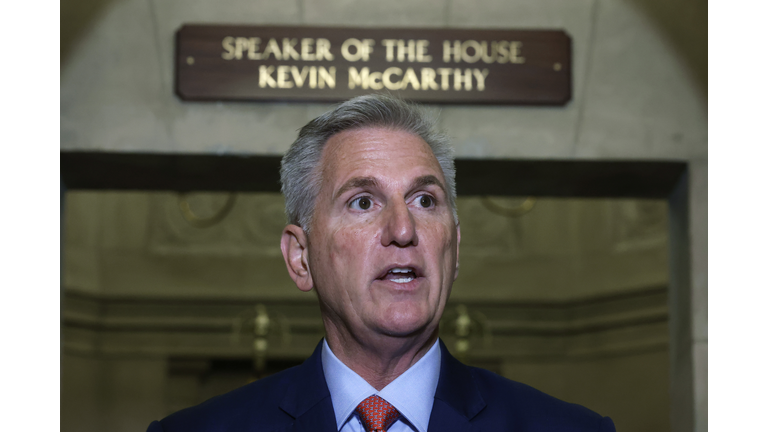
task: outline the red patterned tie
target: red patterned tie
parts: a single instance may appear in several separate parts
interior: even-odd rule
[[[366,432],[385,432],[398,418],[400,414],[394,407],[382,398],[376,395],[372,395],[363,401],[357,406],[356,411],[360,417],[365,428]]]

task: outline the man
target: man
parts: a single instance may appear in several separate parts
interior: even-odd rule
[[[282,233],[281,248],[290,276],[301,291],[316,290],[327,335],[304,364],[263,379],[151,424],[148,431],[333,431],[350,432],[507,431],[615,431],[612,421],[580,406],[562,402],[536,390],[481,369],[466,367],[454,359],[438,339],[438,324],[459,269],[460,228],[455,207],[455,172],[450,147],[419,108],[391,97],[370,95],[352,99],[307,124],[282,160],[281,177],[289,224]]]

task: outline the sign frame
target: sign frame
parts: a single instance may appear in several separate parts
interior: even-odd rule
[[[362,28],[340,27],[218,25],[184,24],[176,33],[175,70],[175,92],[184,101],[268,101],[335,102],[370,93],[388,93],[414,102],[444,104],[537,105],[565,106],[572,98],[572,40],[564,30],[447,29],[443,28]]]

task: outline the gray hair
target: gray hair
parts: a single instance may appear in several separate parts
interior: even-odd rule
[[[411,133],[421,138],[428,144],[441,167],[446,183],[448,202],[453,214],[454,220],[458,223],[458,216],[456,210],[455,169],[452,149],[447,136],[438,130],[436,118],[429,116],[423,108],[391,96],[376,94],[371,94],[350,99],[311,121],[300,130],[297,138],[282,159],[280,173],[288,223],[300,226],[309,234],[316,199],[321,187],[321,170],[319,164],[325,144],[334,135],[343,131],[372,127],[385,127]]]

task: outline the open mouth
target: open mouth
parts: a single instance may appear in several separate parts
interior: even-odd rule
[[[411,267],[393,267],[378,279],[390,281],[395,283],[404,284],[412,281],[418,277],[417,273],[415,269]]]

